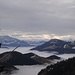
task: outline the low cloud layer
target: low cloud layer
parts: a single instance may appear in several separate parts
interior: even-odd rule
[[[1,30],[0,35],[1,36],[7,36],[7,35],[11,37],[16,38],[23,40],[34,40],[32,41],[37,40],[35,41],[41,40],[45,40],[56,39],[60,39],[69,41],[72,40],[70,41],[75,40],[75,35],[73,34],[68,35],[67,33],[67,35],[63,35],[51,34],[45,32],[43,33],[39,33],[41,32],[37,33],[25,32],[20,31],[6,30]]]

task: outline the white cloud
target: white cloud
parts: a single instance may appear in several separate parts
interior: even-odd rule
[[[0,33],[0,35],[8,35],[12,37],[17,38],[23,40],[44,40],[57,39],[68,40],[72,39],[70,40],[75,40],[75,35],[74,34],[68,35],[60,35],[54,34],[50,34],[46,32],[42,33],[44,32],[40,33],[41,32],[37,33],[25,32],[18,31],[14,31],[14,32],[11,30],[2,30]]]
[[[19,35],[21,34],[22,36],[22,33],[16,33],[15,32],[20,31],[24,32],[23,33],[27,33],[29,32],[33,33],[35,32],[36,34],[40,32],[40,33],[43,32],[45,34],[44,32],[49,32],[46,34],[66,35],[70,35],[74,33],[75,31],[75,1],[73,0],[0,0],[0,26],[2,29],[14,31],[14,32],[14,34],[12,35],[16,36],[16,34]],[[50,37],[48,35],[44,35],[45,39],[46,38]]]

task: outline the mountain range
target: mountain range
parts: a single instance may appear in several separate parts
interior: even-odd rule
[[[35,41],[31,40],[22,40],[18,39],[8,36],[0,36],[0,43],[2,43],[2,46],[5,47],[15,47],[19,45],[22,47],[33,46],[35,46],[43,44],[45,41],[41,40],[43,41],[39,41],[33,40]]]
[[[51,51],[56,52],[60,53],[58,54],[67,53],[75,53],[75,41],[70,42],[57,39],[51,39],[51,40],[43,44],[31,49],[32,50],[46,51],[51,52]]]
[[[36,46],[44,44],[44,43],[48,41],[46,40],[25,40],[27,43],[33,46]]]
[[[25,41],[14,38],[13,38],[9,36],[0,36],[0,41],[2,44],[2,46],[10,47],[19,46],[17,45],[24,46],[29,46],[31,45],[26,42]]]

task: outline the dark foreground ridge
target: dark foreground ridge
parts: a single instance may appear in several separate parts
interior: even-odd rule
[[[4,65],[0,65],[0,74],[2,72],[5,66]]]
[[[53,55],[48,57],[45,59],[56,60],[54,59],[59,60],[62,58],[55,55]]]
[[[0,62],[2,64],[8,63],[6,64],[11,65],[9,64],[14,65],[32,65],[41,64],[31,58],[27,56],[26,55],[19,52],[13,51],[12,53],[8,52],[7,52],[0,54],[0,58],[3,58],[1,57],[8,55],[6,54],[10,54],[2,60]]]
[[[69,42],[57,39],[51,39],[51,40],[43,44],[32,49],[30,50],[34,50],[45,51],[52,52],[50,51],[54,52],[53,51],[60,53],[58,54],[69,53],[75,53],[75,41],[71,42]]]
[[[6,56],[3,60],[0,60],[0,64],[6,64],[7,63],[9,65],[35,65],[40,64],[38,65],[42,64],[46,64],[45,63],[51,64],[53,60],[54,59],[58,59],[58,57],[53,55],[54,56],[47,57],[47,58],[36,55],[38,54],[31,53],[23,54],[19,52],[15,51],[11,52],[5,52],[1,54],[0,55],[0,59],[5,56]],[[61,59],[60,57],[59,61]],[[7,55],[8,55],[9,56],[7,56]]]
[[[15,51],[11,51],[13,52],[9,51],[9,52],[5,52],[1,54],[0,55],[0,74],[1,72],[8,73],[12,73],[10,72],[18,69],[14,66],[17,65],[35,65],[40,64],[38,65],[43,64],[52,64],[54,59],[58,59],[59,58],[58,56],[54,55],[44,58],[46,57],[43,57],[39,56],[33,53],[22,54],[22,53]],[[15,50],[17,48],[13,49]],[[60,61],[61,59],[62,58],[59,59]]]
[[[20,70],[12,65],[0,65],[0,74],[2,75],[6,75],[4,74],[8,75],[12,73],[12,71],[18,70]]]
[[[37,74],[40,75],[75,75],[75,57],[73,58],[71,58],[65,61],[62,61],[57,63],[53,65],[48,66],[44,69],[43,69]]]

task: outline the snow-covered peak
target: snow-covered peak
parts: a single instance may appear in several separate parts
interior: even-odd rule
[[[0,41],[2,44],[2,46],[15,46],[19,45],[24,46],[31,46],[25,41],[21,40],[14,38],[13,38],[9,36],[0,36]]]

